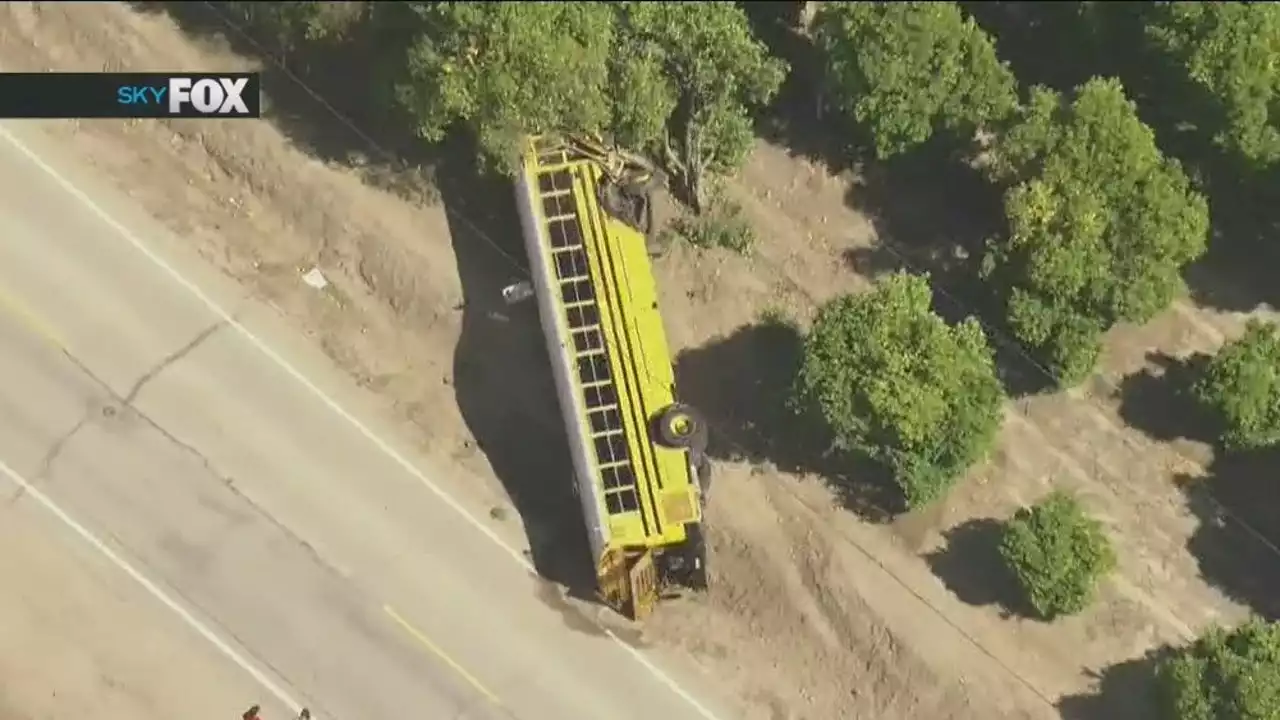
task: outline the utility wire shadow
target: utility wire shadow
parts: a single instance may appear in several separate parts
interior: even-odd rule
[[[1100,672],[1088,671],[1098,682],[1097,691],[1063,697],[1056,705],[1063,720],[1169,720],[1163,715],[1155,685],[1156,672],[1161,663],[1172,654],[1173,649],[1165,646],[1150,651],[1142,656],[1112,665]]]
[[[298,27],[283,29],[264,20],[250,22],[256,15],[248,2],[130,2],[130,6],[143,13],[164,13],[189,37],[261,61],[264,115],[303,151],[324,162],[337,164],[355,170],[364,182],[412,201],[433,203],[439,200],[437,185],[438,146],[428,145],[417,138],[406,116],[394,110],[384,92],[391,79],[384,76],[384,59],[407,39],[386,26],[394,23],[394,12],[381,11],[376,20],[369,3],[325,3],[326,22],[334,34],[315,39],[306,38]]]
[[[998,606],[1004,616],[1032,617],[1036,614],[1026,601],[1025,596],[1000,554],[999,548],[1005,523],[995,518],[979,518],[967,521],[945,532],[946,546],[924,557],[932,571],[960,601],[973,606]]]
[[[1177,481],[1184,492],[1189,510],[1199,519],[1200,525],[1188,542],[1188,550],[1196,559],[1203,577],[1230,597],[1248,606],[1259,615],[1270,620],[1280,620],[1280,562],[1276,562],[1280,546],[1280,505],[1275,502],[1274,479],[1280,471],[1280,448],[1260,451],[1227,453],[1220,451],[1205,477],[1180,476]]]
[[[455,134],[452,139],[429,147],[416,137],[403,116],[373,109],[388,106],[380,93],[381,61],[404,40],[393,28],[395,8],[374,19],[370,3],[325,3],[326,11],[340,14],[329,20],[342,30],[332,40],[288,41],[244,20],[254,9],[247,3],[133,2],[140,12],[166,12],[187,34],[207,42],[225,43],[233,52],[262,59],[266,116],[302,149],[320,160],[358,168],[367,183],[394,191],[416,202],[442,202],[448,218],[450,239],[462,290],[461,331],[454,355],[452,383],[459,409],[480,453],[504,487],[524,525],[534,566],[543,577],[567,588],[572,596],[593,597],[595,581],[579,507],[572,493],[572,467],[535,305],[507,306],[501,288],[528,277],[510,181],[478,174],[475,163],[477,152],[473,139]],[[483,199],[483,212],[476,212],[477,198]]]

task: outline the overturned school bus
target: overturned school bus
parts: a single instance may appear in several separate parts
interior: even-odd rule
[[[663,591],[678,586],[700,589],[706,587],[705,548],[700,525],[711,466],[706,457],[707,429],[696,410],[677,401],[673,369],[650,264],[651,213],[647,195],[658,176],[644,161],[585,137],[540,137],[528,139],[515,185],[531,276],[572,454],[575,490],[582,508],[602,601],[635,620],[649,615]]]

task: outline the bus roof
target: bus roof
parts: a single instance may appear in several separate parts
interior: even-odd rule
[[[535,261],[534,284],[562,342],[553,348],[552,362],[561,364],[557,383],[566,415],[576,414],[578,422],[570,423],[570,449],[578,454],[579,488],[589,525],[601,528],[607,545],[617,547],[657,547],[686,540],[684,524],[701,519],[695,481],[685,451],[666,447],[654,441],[653,426],[658,413],[675,401],[675,379],[644,235],[603,210],[599,200],[604,168],[595,160],[573,152],[572,147],[554,139],[534,139],[529,142],[517,183],[526,205],[525,244]]]

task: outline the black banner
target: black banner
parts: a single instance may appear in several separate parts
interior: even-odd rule
[[[0,118],[259,118],[261,113],[260,78],[258,73],[0,73]]]

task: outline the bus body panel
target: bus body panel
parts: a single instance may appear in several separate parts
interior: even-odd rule
[[[644,575],[651,555],[682,548],[701,519],[700,491],[688,451],[656,443],[653,429],[660,413],[675,402],[675,379],[644,234],[604,210],[600,198],[605,168],[592,158],[576,153],[572,145],[533,137],[526,148],[516,180],[516,195],[537,303],[573,461],[574,477],[599,581],[627,573]],[[634,587],[630,592],[637,610],[656,590],[644,589],[645,598],[636,597]]]

